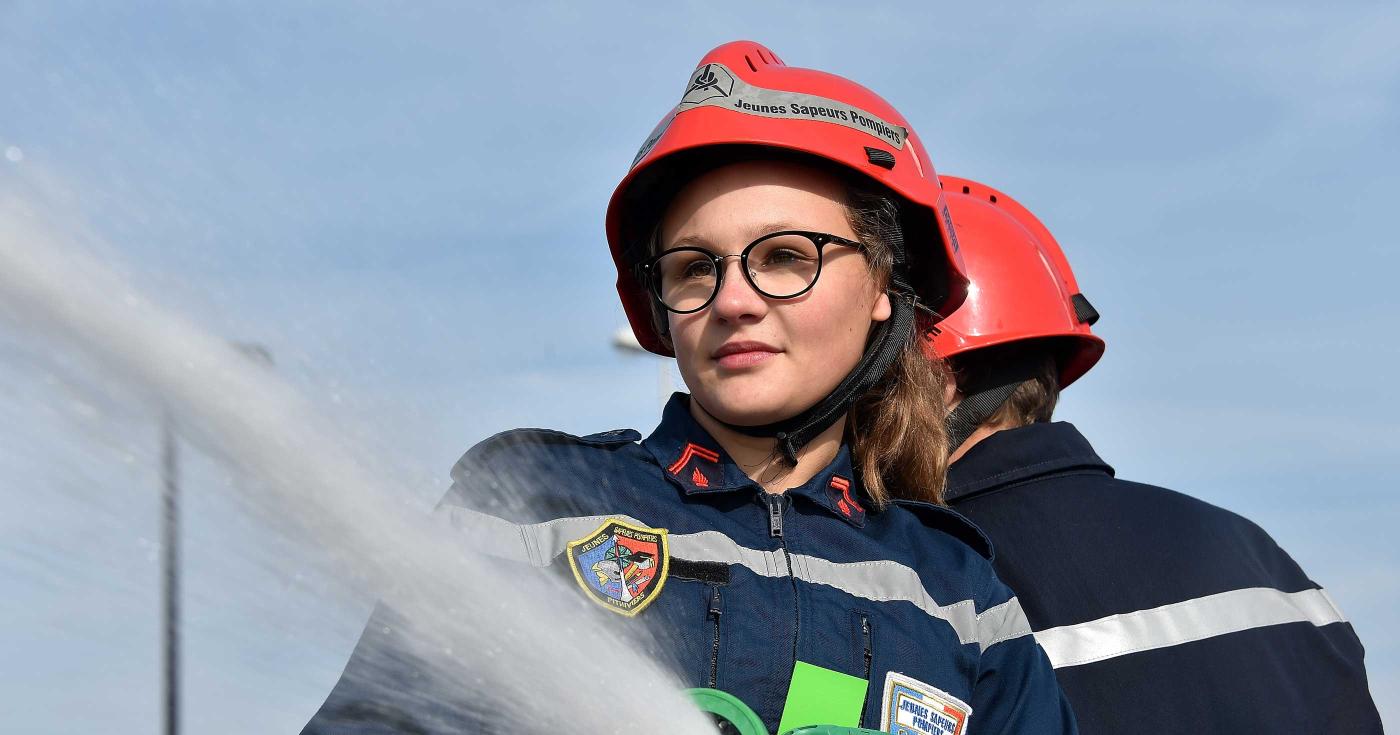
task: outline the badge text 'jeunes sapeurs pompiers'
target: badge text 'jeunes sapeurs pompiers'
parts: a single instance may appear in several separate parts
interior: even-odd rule
[[[887,673],[882,701],[881,730],[892,735],[966,735],[968,723],[972,715],[972,707],[951,694],[901,673],[891,671]]]
[[[590,598],[612,611],[625,616],[635,616],[660,595],[669,571],[669,552],[666,530],[634,525],[618,519],[609,519],[589,535],[570,542],[567,546],[571,569],[576,580]]]

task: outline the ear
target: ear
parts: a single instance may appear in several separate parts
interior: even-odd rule
[[[877,296],[872,306],[871,320],[875,322],[882,322],[888,320],[892,313],[892,308],[889,295],[886,291],[881,291]]]
[[[949,374],[944,389],[944,399],[946,411],[950,413],[959,405],[963,397],[957,388],[953,375]]]

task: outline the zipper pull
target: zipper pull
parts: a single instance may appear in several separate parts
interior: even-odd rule
[[[717,620],[722,616],[722,609],[721,600],[722,600],[720,587],[714,586],[708,612],[711,617]]]
[[[767,504],[769,513],[770,537],[779,538],[783,536],[782,519],[784,507],[784,496],[771,494],[765,492],[765,501]]]

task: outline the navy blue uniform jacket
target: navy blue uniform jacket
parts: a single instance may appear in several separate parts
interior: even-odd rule
[[[1368,691],[1361,643],[1334,603],[1262,529],[1238,515],[1170,490],[1119,480],[1074,427],[1067,423],[1046,423],[998,432],[973,447],[951,467],[948,494],[950,504],[978,524],[997,545],[996,573],[1014,588],[1086,733],[1379,733],[1382,725]]]
[[[613,547],[602,529],[614,521],[668,531],[669,568],[659,593],[654,579],[622,595],[619,581],[606,579],[608,556],[562,572],[579,595],[593,595],[623,609],[654,594],[635,617],[608,616],[619,625],[654,625],[665,631],[670,661],[682,680],[693,686],[719,688],[742,698],[776,733],[796,660],[869,681],[860,721],[866,728],[889,729],[881,717],[893,701],[893,716],[923,717],[904,733],[1074,733],[1073,717],[1011,591],[994,577],[986,538],[962,517],[944,507],[903,501],[876,512],[863,494],[846,448],[810,481],[779,496],[763,492],[689,415],[687,397],[678,393],[666,408],[661,425],[645,441],[631,429],[581,437],[546,430],[518,430],[495,436],[469,451],[453,470],[454,483],[439,512],[463,514],[488,513],[518,525],[541,564],[558,570],[576,563],[567,542],[603,538],[604,547],[584,543],[580,550]],[[307,733],[437,732],[427,724],[411,721],[414,707],[363,701],[357,652]],[[638,579],[649,580],[656,560],[633,554],[647,568]],[[496,503],[490,499],[523,495],[527,503]],[[368,723],[380,712],[396,722]]]

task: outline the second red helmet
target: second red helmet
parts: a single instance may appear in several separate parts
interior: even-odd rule
[[[1081,292],[1062,249],[1043,223],[1018,202],[994,188],[966,179],[943,175],[942,181],[960,240],[966,270],[971,281],[965,303],[937,326],[939,331],[927,344],[927,353],[947,359],[988,347],[1043,340],[1057,355],[1061,388],[1068,386],[1095,365],[1104,352],[1105,342],[1090,330],[1098,315]]]

